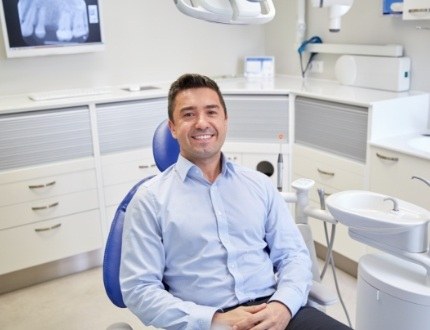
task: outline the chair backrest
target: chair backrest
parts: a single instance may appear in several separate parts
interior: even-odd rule
[[[143,183],[154,176],[150,176],[143,179],[132,187],[118,207],[111,225],[104,252],[103,269],[103,279],[106,293],[113,304],[122,308],[126,308],[122,295],[119,281],[120,261],[121,257],[122,241],[123,226],[125,214],[128,205],[138,188]],[[176,139],[171,135],[166,119],[156,129],[153,138],[153,153],[156,164],[159,170],[163,171],[168,167],[177,161],[179,153],[179,146]]]

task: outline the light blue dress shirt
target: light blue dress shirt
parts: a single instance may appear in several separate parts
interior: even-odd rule
[[[222,172],[213,183],[207,181],[199,168],[180,155],[178,162],[140,187],[128,207],[125,218],[120,275],[122,294],[127,307],[145,324],[165,329],[210,329],[213,315],[219,308],[226,308],[264,296],[272,296],[270,300],[277,300],[288,306],[293,315],[305,304],[312,281],[311,264],[308,251],[284,201],[272,183],[264,174],[229,162],[223,157]]]

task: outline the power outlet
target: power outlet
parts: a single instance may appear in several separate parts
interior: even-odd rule
[[[323,73],[324,68],[323,61],[312,61],[310,67],[310,72],[313,73]]]

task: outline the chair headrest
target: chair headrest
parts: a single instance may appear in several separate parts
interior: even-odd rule
[[[152,146],[154,159],[157,167],[160,171],[164,171],[168,167],[177,162],[178,156],[180,151],[178,142],[172,135],[170,130],[168,126],[168,120],[166,119],[158,125],[154,133]]]

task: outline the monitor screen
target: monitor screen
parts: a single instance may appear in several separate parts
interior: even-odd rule
[[[19,57],[77,53],[99,51],[104,49],[102,33],[99,0],[0,0],[0,16],[7,57]]]

